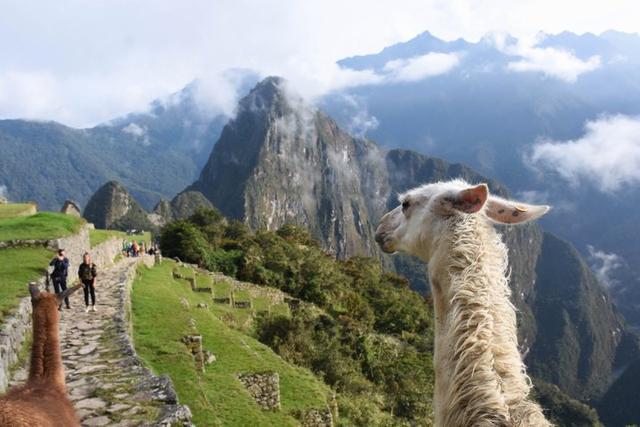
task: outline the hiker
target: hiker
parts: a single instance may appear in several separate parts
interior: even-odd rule
[[[92,261],[89,253],[85,252],[83,255],[83,261],[80,265],[78,271],[78,275],[83,285],[85,305],[86,305],[85,312],[89,312],[90,309],[95,312],[96,311],[95,302],[95,280],[97,275],[96,266]],[[91,296],[91,308],[89,305],[89,296]]]
[[[134,240],[132,244],[132,248],[133,256],[136,257],[139,255],[139,247],[138,242]]]
[[[59,294],[67,289],[67,279],[69,263],[68,257],[66,258],[64,249],[59,249],[55,258],[53,258],[49,265],[54,267],[53,271],[50,276],[53,282],[55,294]],[[70,309],[69,300],[67,296],[64,301],[67,309]],[[57,309],[61,310],[62,302]]]

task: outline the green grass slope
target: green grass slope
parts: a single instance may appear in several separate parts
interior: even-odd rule
[[[48,212],[40,212],[36,214],[28,216],[19,216],[0,219],[0,241],[33,239],[37,240],[52,239],[77,233],[84,222],[84,220],[68,215],[60,213]]]
[[[152,268],[141,267],[134,282],[132,298],[133,336],[138,353],[157,373],[169,375],[172,379],[181,401],[191,407],[196,425],[251,426],[269,425],[286,426],[299,425],[298,416],[304,409],[325,407],[331,390],[308,371],[288,364],[267,347],[221,319],[225,307],[212,304],[210,293],[194,293],[186,280],[174,279],[171,274],[176,263],[166,260],[162,265]],[[235,376],[240,372],[270,371],[279,372],[282,410],[276,412],[264,411],[259,408]],[[205,373],[196,372],[194,360],[181,341],[182,337],[190,333],[189,321],[192,317],[195,321],[197,332],[203,336],[203,347],[216,355],[217,361],[207,367]],[[186,309],[181,304],[181,299],[189,300],[190,308]],[[209,309],[196,308],[198,303],[208,303]]]
[[[54,255],[54,252],[43,248],[16,248],[0,250],[0,325],[4,320],[5,316],[11,313],[17,305],[20,298],[28,296],[28,289],[27,284],[31,281],[37,280],[43,275],[47,265]]]

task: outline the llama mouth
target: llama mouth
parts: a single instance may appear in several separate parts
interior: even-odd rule
[[[382,233],[376,233],[375,238],[375,240],[381,249],[384,253],[391,254],[396,253],[396,252],[395,248],[393,248],[391,243],[390,243],[386,234]]]

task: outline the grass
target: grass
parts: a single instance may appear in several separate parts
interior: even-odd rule
[[[129,235],[125,232],[116,230],[108,230],[96,229],[89,232],[90,238],[91,247],[94,247],[104,242],[113,237],[120,238],[124,240],[131,240],[144,241],[148,246],[151,241],[151,232],[146,232],[142,235]]]
[[[176,264],[166,259],[162,265],[151,268],[140,267],[133,286],[132,304],[133,334],[137,352],[157,373],[170,375],[181,401],[191,407],[196,425],[220,426],[274,425],[281,426],[293,426],[301,424],[296,417],[303,410],[314,407],[325,407],[330,389],[307,370],[293,366],[285,362],[270,349],[243,332],[231,328],[218,317],[218,305],[212,304],[209,294],[192,292],[186,280],[173,280],[171,273]],[[270,371],[279,372],[282,410],[274,412],[261,410],[235,376],[241,372]],[[196,320],[197,332],[203,336],[204,347],[215,354],[217,361],[207,367],[205,373],[197,373],[193,359],[180,339],[190,332],[188,324],[190,317]],[[180,298],[188,299],[191,308],[187,310],[180,305]],[[195,308],[200,301],[209,304],[209,309]]]
[[[0,220],[14,217],[30,215],[34,213],[36,209],[34,205],[29,203],[17,203],[15,204],[0,204]]]
[[[40,240],[47,240],[70,235],[78,232],[84,221],[80,219],[66,214],[49,212],[41,212],[30,216],[13,217],[0,220],[0,241],[13,240],[25,240],[29,239]]]
[[[5,316],[11,313],[18,304],[19,299],[28,295],[28,289],[27,284],[31,281],[39,279],[43,274],[48,264],[54,255],[54,252],[43,248],[16,248],[0,250],[0,323],[3,322]]]

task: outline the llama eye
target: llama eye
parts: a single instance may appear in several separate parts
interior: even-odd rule
[[[408,201],[404,201],[402,204],[402,211],[404,212],[409,208],[410,204]]]

